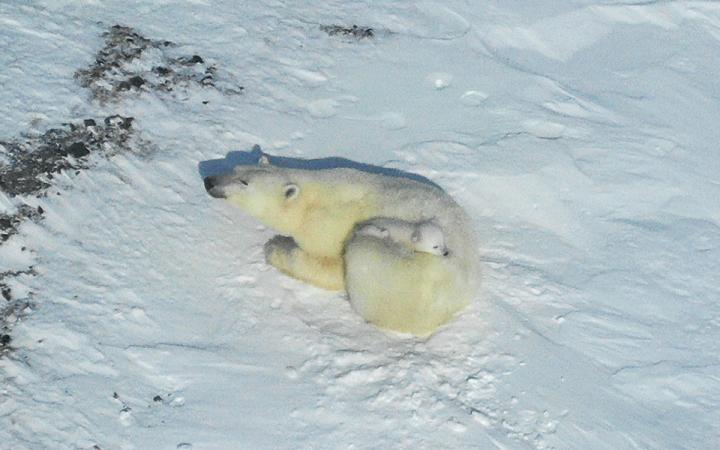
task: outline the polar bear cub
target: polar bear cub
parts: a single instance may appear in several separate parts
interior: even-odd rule
[[[440,256],[449,256],[449,251],[445,242],[445,235],[441,227],[431,221],[417,222],[411,222],[403,220],[390,218],[377,218],[366,222],[358,226],[356,233],[360,235],[371,236],[383,239],[387,239],[401,244],[414,251],[427,253]]]

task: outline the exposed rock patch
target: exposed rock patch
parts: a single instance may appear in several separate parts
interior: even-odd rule
[[[375,31],[373,28],[354,25],[350,26],[332,25],[324,25],[319,28],[331,36],[338,36],[349,37],[360,40],[363,39],[369,39],[375,37]]]
[[[102,103],[118,101],[126,96],[143,92],[180,93],[184,95],[193,87],[215,89],[226,95],[241,94],[245,88],[234,82],[228,74],[220,74],[217,64],[210,63],[198,55],[181,55],[179,46],[171,41],[148,39],[132,28],[114,24],[104,35],[105,45],[96,55],[94,63],[85,69],[78,70],[75,75],[82,86],[89,89],[93,97]]]

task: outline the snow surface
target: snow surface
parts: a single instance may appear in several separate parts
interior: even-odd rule
[[[98,158],[92,170],[59,177],[55,196],[0,199],[4,211],[23,201],[46,210],[42,223],[27,222],[0,250],[0,272],[34,265],[37,275],[14,278],[12,289],[32,292],[36,309],[13,328],[14,353],[0,360],[0,448],[425,448],[720,449],[720,125],[720,4],[713,2],[530,1],[526,2],[224,2],[126,1],[80,2],[31,0],[0,4],[0,136],[7,138],[75,119],[113,114],[130,115],[154,151]],[[262,245],[273,234],[230,206],[205,195],[197,165],[256,144],[271,154],[300,157],[338,156],[418,173],[442,185],[475,218],[483,256],[482,291],[466,311],[426,341],[386,334],[360,321],[342,295],[320,291],[279,274],[263,262]],[[115,23],[131,26],[151,39],[169,39],[213,62],[244,84],[245,94],[235,97],[196,87],[180,98],[150,92],[101,106],[72,77],[103,45],[101,33]],[[372,26],[373,39],[330,36],[319,27],[336,24]]]

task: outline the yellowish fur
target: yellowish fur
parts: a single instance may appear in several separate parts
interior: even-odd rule
[[[456,276],[452,266],[448,265],[447,259],[426,253],[408,252],[399,245],[395,247],[388,247],[387,241],[370,236],[358,236],[348,243],[345,254],[347,266],[346,283],[352,305],[365,319],[381,328],[418,335],[427,335],[451,318],[457,310],[468,304],[470,297],[467,293],[457,289]]]
[[[266,257],[268,262],[282,272],[288,275],[322,288],[330,290],[344,290],[344,268],[343,259],[339,257],[329,257],[315,256],[305,251],[294,243],[290,243],[286,237],[279,236],[266,243]]]
[[[469,219],[458,205],[440,189],[419,182],[346,169],[311,170],[287,169],[271,166],[238,166],[234,173],[213,180],[215,193],[219,189],[227,200],[287,237],[277,236],[266,244],[265,253],[269,263],[284,273],[322,288],[337,290],[346,289],[353,308],[368,321],[382,328],[419,335],[427,335],[444,323],[469,302],[474,294],[477,275],[476,249]],[[446,257],[409,251],[402,246],[379,238],[353,233],[357,224],[376,217],[395,218],[410,222],[434,220],[446,235],[450,255]]]

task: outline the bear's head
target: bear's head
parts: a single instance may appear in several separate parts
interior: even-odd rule
[[[292,179],[292,171],[270,165],[267,158],[264,154],[257,165],[241,165],[234,168],[233,172],[224,175],[210,176],[204,179],[205,188],[210,195],[216,198],[222,198],[273,228],[284,233],[291,233],[295,230],[302,215],[303,204],[301,186]]]

